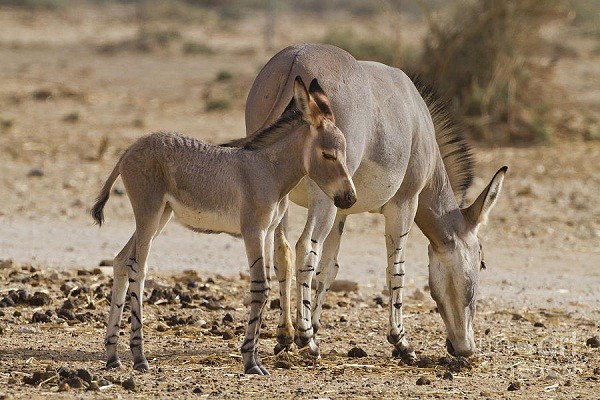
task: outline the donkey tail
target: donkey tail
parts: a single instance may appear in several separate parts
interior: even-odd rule
[[[95,221],[100,227],[104,221],[103,209],[109,198],[111,190],[117,178],[120,174],[120,165],[123,158],[122,156],[115,166],[113,170],[107,179],[102,188],[96,199],[96,201],[91,210],[91,215]]]

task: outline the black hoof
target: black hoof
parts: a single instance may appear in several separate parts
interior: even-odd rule
[[[412,365],[415,363],[416,359],[416,354],[414,350],[413,350],[411,346],[410,346],[406,349],[399,349],[395,348],[392,353],[392,357],[396,358],[400,358],[404,363],[408,365]]]
[[[245,374],[264,375],[268,374],[268,372],[262,368],[261,370],[261,367],[257,365],[256,365],[249,368],[245,369]]]
[[[277,355],[284,351],[287,352],[291,351],[291,347],[288,343],[288,345],[284,345],[279,343],[277,343],[274,348],[274,354]]]
[[[122,365],[120,359],[116,358],[117,359],[108,360],[106,364],[106,369],[116,369],[121,367]]]
[[[134,370],[142,372],[145,372],[149,370],[149,363],[145,360],[134,364]]]

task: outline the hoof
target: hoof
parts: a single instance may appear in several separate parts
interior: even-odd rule
[[[274,354],[277,355],[284,351],[287,352],[291,351],[291,345],[283,345],[279,343],[277,343],[274,348]]]
[[[416,354],[414,350],[413,350],[411,346],[407,346],[409,347],[405,349],[399,349],[395,348],[392,353],[392,357],[402,359],[403,362],[408,365],[412,365],[415,363],[416,359]]]
[[[319,348],[312,338],[305,346],[301,348],[299,346],[299,352],[302,354],[310,356],[312,358],[316,359],[320,358],[320,352]]]
[[[145,360],[142,361],[135,364],[134,365],[134,370],[142,372],[145,372],[149,370],[149,363]]]
[[[245,374],[264,375],[268,375],[268,372],[263,368],[257,365],[256,365],[249,368],[245,369]]]
[[[106,369],[116,369],[121,367],[122,365],[120,359],[116,358],[117,359],[108,360],[106,364]]]

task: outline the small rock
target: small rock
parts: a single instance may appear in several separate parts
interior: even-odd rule
[[[70,387],[74,389],[80,389],[84,387],[85,386],[84,381],[84,380],[77,376],[72,376],[74,377],[69,378],[67,382]]]
[[[67,320],[72,321],[77,319],[76,315],[75,314],[72,310],[61,308],[62,309],[58,310],[57,315],[59,318],[64,318],[62,319]]]
[[[122,387],[127,390],[134,391],[135,391],[136,387],[135,381],[134,381],[133,377],[130,377],[122,382]]]
[[[52,300],[49,294],[42,292],[35,292],[28,301],[29,305],[36,307],[39,307],[51,304]]]
[[[97,382],[90,382],[89,386],[88,386],[87,390],[92,391],[99,391],[100,389],[100,387]]]
[[[59,368],[58,373],[61,378],[66,378],[64,379],[71,377],[73,374],[71,370],[67,367],[63,366]]]
[[[509,391],[516,391],[520,389],[521,387],[521,386],[520,382],[516,381],[514,382],[510,382],[510,383],[507,389]]]
[[[280,300],[279,298],[274,298],[276,299],[272,299],[269,306],[271,310],[276,309],[280,309],[281,305]]]
[[[560,378],[559,374],[555,371],[553,370],[549,370],[547,376],[546,375],[546,380],[555,380]]]
[[[524,319],[524,318],[521,314],[515,313],[513,313],[512,316],[512,320],[515,321],[520,321]]]
[[[449,371],[445,371],[443,375],[443,379],[449,380],[453,380],[453,376],[451,372]]]
[[[93,381],[92,375],[88,370],[84,369],[78,369],[76,372],[77,376],[85,381],[85,382],[90,383]]]
[[[423,385],[430,385],[432,380],[427,377],[423,377],[423,375],[421,378],[420,376],[416,382],[416,385],[422,386]]]
[[[545,327],[544,323],[538,321],[534,323],[534,327],[539,327],[543,328]]]
[[[68,300],[65,300],[61,308],[64,309],[71,310],[75,309],[75,305],[71,299],[66,299]]]
[[[346,316],[342,315],[339,320],[341,322],[347,322],[348,320]]]
[[[199,394],[204,392],[203,391],[202,387],[198,386],[193,389],[193,393]]]
[[[383,297],[378,295],[373,299],[376,305],[384,307],[384,302]]]
[[[230,313],[226,313],[222,319],[222,322],[225,323],[233,323],[234,321],[233,317]]]
[[[32,376],[27,376],[23,378],[23,383],[31,385],[37,385],[41,382],[45,381],[57,375],[56,374],[56,373],[52,371],[37,371],[32,374]]]
[[[165,332],[169,330],[169,326],[163,323],[158,323],[156,326],[156,331],[161,332]]]
[[[67,382],[61,381],[58,386],[58,392],[68,392],[71,388]]]
[[[34,323],[47,323],[51,322],[51,317],[44,313],[40,312],[35,312],[32,316],[31,322]]]
[[[591,347],[593,348],[597,348],[600,347],[600,337],[597,335],[596,335],[592,337],[588,339],[587,338],[586,345]]]
[[[39,168],[33,168],[27,173],[27,177],[40,177],[44,176],[44,171]]]
[[[487,328],[484,333],[485,335],[489,335],[491,331],[491,329],[489,328]]]
[[[358,347],[354,347],[348,351],[348,357],[354,358],[358,358],[367,357],[368,355],[364,350]]]
[[[234,338],[235,336],[231,331],[227,330],[222,333],[222,338],[225,340],[229,340]]]
[[[274,365],[275,365],[276,368],[289,369],[291,369],[293,365],[290,361],[281,359],[279,360],[277,360]]]

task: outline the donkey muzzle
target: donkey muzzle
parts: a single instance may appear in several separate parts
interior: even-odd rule
[[[458,357],[468,357],[472,356],[475,352],[473,348],[466,347],[466,348],[458,350],[453,346],[452,342],[448,339],[446,339],[446,348],[448,353],[453,356]]]
[[[356,195],[354,191],[348,191],[343,194],[334,196],[334,202],[335,206],[342,209],[346,209],[351,207],[356,201]]]

